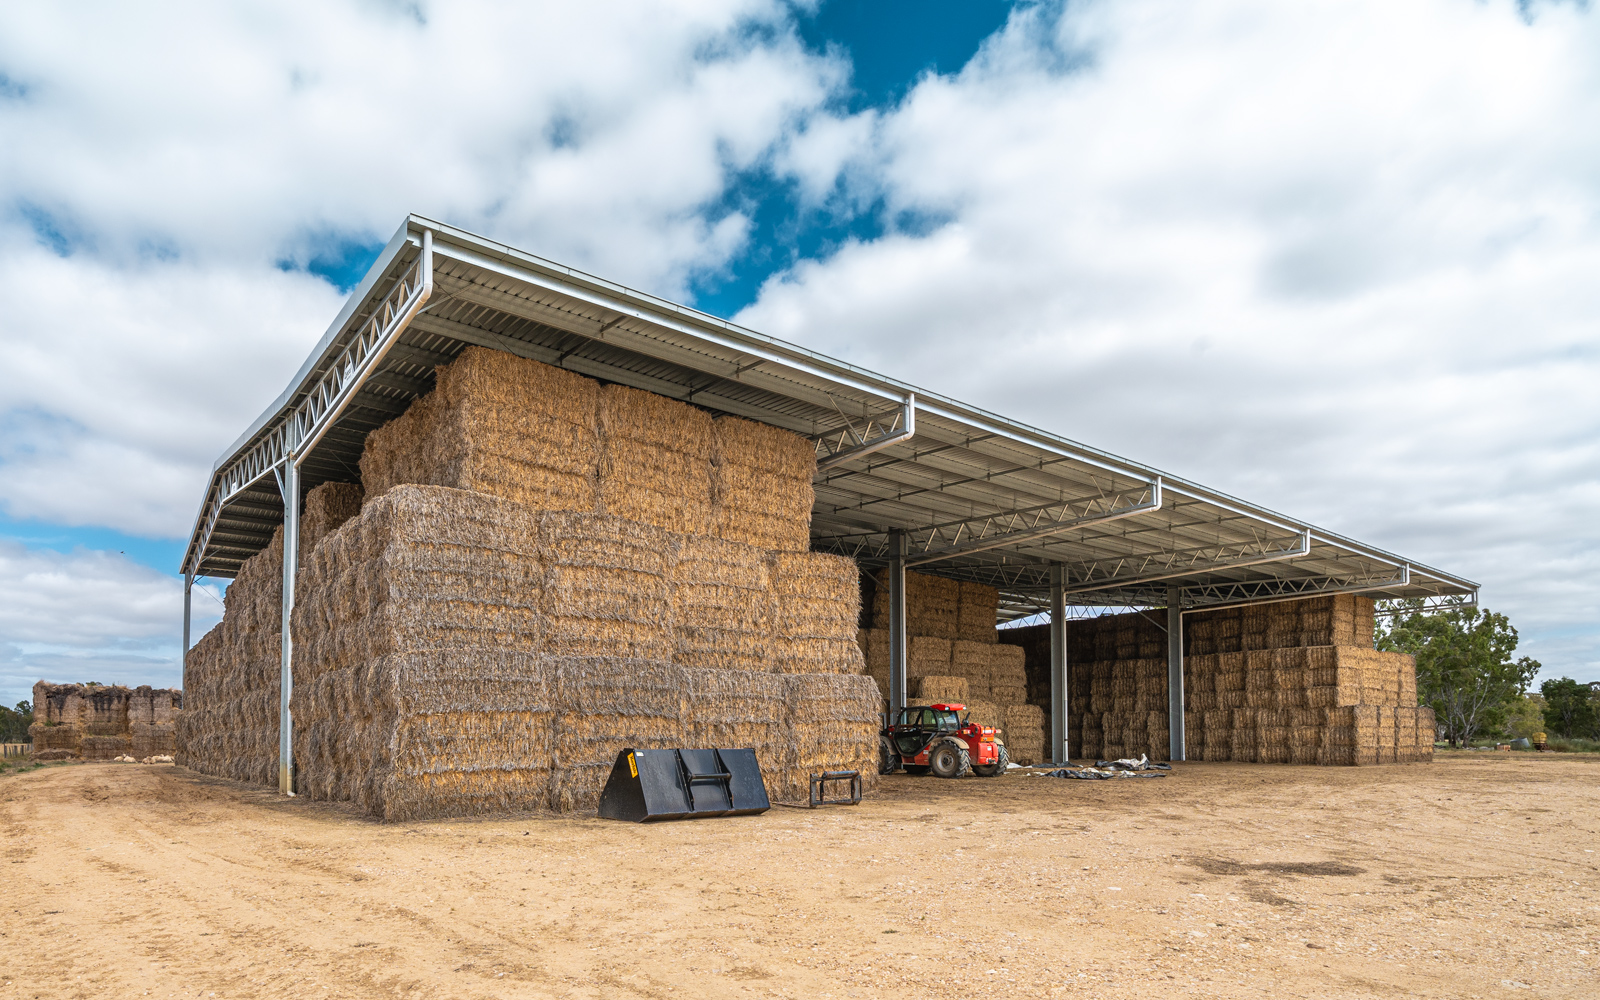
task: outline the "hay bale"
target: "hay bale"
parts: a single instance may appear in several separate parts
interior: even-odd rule
[[[799,799],[809,793],[809,775],[827,770],[860,770],[865,791],[877,788],[878,735],[882,722],[878,692],[870,679],[862,676],[818,674],[785,675],[784,699],[789,709],[789,739],[795,750],[793,769],[787,777],[767,787],[773,799]]]
[[[672,636],[668,536],[662,529],[643,523],[600,515],[550,512],[541,518],[541,552],[545,568],[543,619],[545,648],[554,655],[619,657],[630,660],[670,661],[675,647]]]
[[[826,553],[773,553],[769,560],[774,632],[768,651],[769,668],[782,673],[863,673],[866,667],[857,642],[860,594],[857,568],[853,560]]]
[[[715,521],[712,487],[712,418],[704,410],[652,393],[614,384],[602,387],[598,412],[601,444],[598,474],[599,512],[683,533],[707,534]]]
[[[451,364],[436,369],[436,388],[393,420],[369,434],[359,466],[369,502],[401,483],[436,485],[493,494],[543,510],[597,510],[599,385],[594,380],[500,351],[469,347]]]
[[[997,627],[999,595],[999,589],[975,582],[961,581],[958,586],[958,599],[956,633],[955,638],[959,640],[991,644],[997,643],[999,639]]]
[[[720,539],[691,535],[678,537],[676,558],[670,570],[672,631],[674,643],[673,661],[683,666],[716,669],[767,670],[768,645],[773,631],[772,597],[770,592],[768,553],[764,550]]]
[[[713,423],[711,461],[712,488],[716,511],[715,535],[777,552],[805,552],[809,547],[809,526],[814,499],[813,484],[816,463],[814,446],[804,438],[780,428],[731,417],[720,417]]]
[[[950,640],[926,635],[913,635],[908,638],[907,677],[933,675],[947,676],[951,674],[952,658],[952,644]]]
[[[971,701],[972,695],[968,681],[964,677],[953,676],[925,675],[908,679],[908,697],[915,699],[919,704],[953,703],[967,704]]]
[[[327,482],[314,487],[306,495],[299,526],[300,534],[299,557],[303,562],[324,538],[360,512],[364,498],[363,487],[357,483]]]

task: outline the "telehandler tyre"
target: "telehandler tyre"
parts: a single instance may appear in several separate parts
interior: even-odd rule
[[[932,773],[941,778],[959,778],[971,768],[969,752],[948,739],[935,745],[928,754],[929,765]]]
[[[900,758],[895,752],[890,740],[886,737],[880,736],[878,772],[881,776],[893,773],[900,765]]]

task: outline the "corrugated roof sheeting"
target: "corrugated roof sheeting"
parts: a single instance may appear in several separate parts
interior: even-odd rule
[[[1091,605],[1163,605],[1168,585],[1181,585],[1186,604],[1216,605],[1361,589],[1376,596],[1440,597],[1474,595],[1477,585],[1182,481],[1161,476],[1162,506],[1113,520],[1052,529],[1051,524],[1148,506],[1159,472],[797,347],[418,217],[409,218],[285,394],[219,462],[206,503],[215,502],[221,472],[295,407],[418,255],[421,231],[433,230],[434,290],[424,309],[397,338],[324,438],[301,462],[305,489],[327,480],[354,481],[365,436],[433,387],[433,371],[471,344],[511,352],[603,380],[652,391],[715,411],[759,420],[828,442],[897,413],[915,392],[916,436],[818,472],[813,524],[813,547],[855,556],[867,569],[886,563],[891,529],[908,531],[913,558],[959,545],[982,548],[916,567],[918,571],[995,584],[1005,592],[1006,614],[1031,614],[1047,599],[1049,565],[1063,565],[1070,602]],[[197,551],[204,506],[185,566],[206,575],[231,576],[281,518],[281,502],[270,474],[233,498],[221,513],[203,554]]]

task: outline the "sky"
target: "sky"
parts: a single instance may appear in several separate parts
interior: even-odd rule
[[[1600,167],[1600,13],[1593,5],[1539,0],[1002,2],[717,0],[593,5],[327,0],[318,4],[0,4],[0,589],[0,703],[27,698],[34,680],[180,684],[181,553],[214,460],[281,390],[406,212],[424,214],[1126,456],[1481,582],[1483,605],[1509,615],[1545,675],[1600,681]],[[220,617],[220,580],[194,593],[196,637]]]

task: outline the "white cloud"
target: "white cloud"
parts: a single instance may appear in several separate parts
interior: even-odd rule
[[[749,220],[717,209],[729,173],[759,164],[843,84],[841,63],[804,52],[779,0],[585,5],[466,3],[408,6],[349,1],[263,7],[169,3],[158,14],[124,5],[10,5],[0,10],[0,135],[0,289],[8,304],[0,345],[13,366],[0,387],[0,505],[8,514],[169,537],[187,531],[213,459],[278,393],[337,311],[341,297],[318,279],[278,269],[281,260],[303,263],[335,242],[385,241],[408,210],[421,212],[653,291],[683,297],[693,276],[720,270],[745,243]]]
[[[79,550],[69,553],[27,547],[0,539],[0,657],[0,701],[9,706],[29,697],[34,681],[122,683],[130,685],[181,686],[182,581],[112,553]],[[221,604],[215,591],[197,588],[192,600],[192,634],[196,640],[221,618]]]
[[[1530,21],[1510,2],[1272,4],[1255,0],[1201,3],[1121,2],[1023,8],[959,75],[925,79],[839,161],[888,206],[889,217],[918,221],[772,278],[740,321],[1113,450],[1482,581],[1485,601],[1523,626],[1528,651],[1557,670],[1600,679],[1595,576],[1600,569],[1600,532],[1592,524],[1600,477],[1600,281],[1600,12],[1575,6],[1535,5]]]

